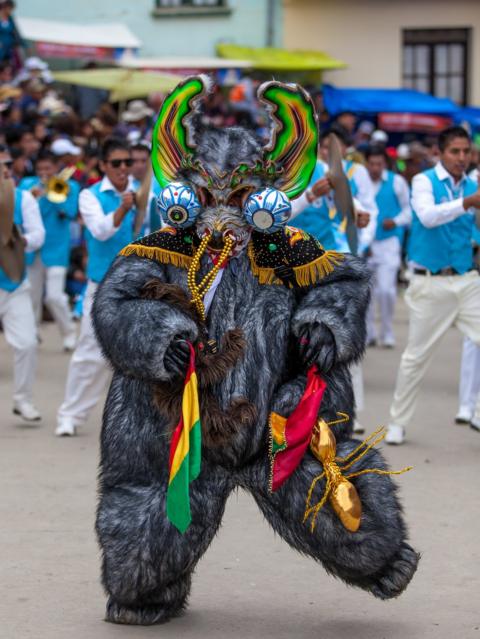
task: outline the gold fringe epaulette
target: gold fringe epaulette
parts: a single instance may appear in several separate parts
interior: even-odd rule
[[[266,284],[283,285],[282,280],[276,275],[275,270],[283,265],[291,268],[298,286],[310,286],[332,273],[334,269],[345,257],[342,253],[331,250],[325,251],[318,240],[307,233],[292,227],[286,227],[285,229],[269,235],[265,234],[253,233],[251,241],[248,246],[248,255],[253,275],[257,277],[260,284]]]
[[[164,227],[164,228],[127,245],[120,251],[119,255],[125,256],[136,255],[143,258],[151,259],[163,264],[172,265],[181,268],[189,269],[192,261],[198,239],[194,233],[189,229],[175,229],[171,227]]]
[[[177,267],[188,269],[190,266],[192,261],[192,257],[178,253],[173,252],[159,247],[152,247],[134,243],[128,245],[121,250],[119,254],[123,256],[137,255],[137,256],[155,260],[163,264],[170,264]]]

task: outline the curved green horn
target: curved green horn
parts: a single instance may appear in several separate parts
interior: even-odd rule
[[[162,187],[175,180],[181,167],[185,165],[188,157],[192,156],[196,146],[192,134],[190,122],[192,117],[198,110],[198,105],[206,93],[210,92],[211,82],[207,76],[200,75],[189,77],[177,85],[164,100],[153,131],[152,140],[152,163],[155,176]]]
[[[265,164],[273,166],[278,176],[274,183],[275,187],[285,192],[289,198],[296,198],[307,188],[316,165],[318,141],[318,124],[314,106],[311,97],[300,85],[285,84],[274,81],[270,81],[260,85],[258,92],[258,98],[267,108],[273,120],[273,126],[270,140],[265,148],[264,158]]]

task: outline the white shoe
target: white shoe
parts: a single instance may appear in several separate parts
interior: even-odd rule
[[[474,417],[471,419],[470,426],[474,431],[480,432],[480,417]]]
[[[60,437],[65,436],[76,436],[76,426],[74,422],[71,418],[65,417],[66,418],[59,419],[55,431],[55,435]]]
[[[41,421],[41,415],[34,405],[26,400],[14,402],[13,413],[16,415],[20,416],[23,420],[31,422],[32,421]]]
[[[390,338],[385,338],[382,342],[382,347],[384,348],[391,349],[395,348],[396,344],[395,339],[392,337],[388,337]]]
[[[472,420],[472,412],[470,408],[465,406],[460,406],[457,414],[455,418],[455,423],[461,425],[466,424],[470,424]]]
[[[389,425],[387,429],[387,433],[385,439],[385,443],[392,445],[400,445],[404,443],[405,439],[405,430],[403,427],[396,425]]]
[[[77,340],[75,331],[65,337],[63,341],[63,348],[65,352],[72,352],[75,348],[76,342]]]
[[[353,428],[353,432],[357,434],[361,434],[365,433],[365,429],[361,423],[357,420],[355,420],[354,423]]]

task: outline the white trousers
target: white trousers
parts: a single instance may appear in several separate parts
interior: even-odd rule
[[[414,275],[404,297],[410,312],[408,342],[400,363],[393,402],[390,411],[390,424],[406,427],[413,417],[420,385],[440,341],[448,329],[454,325],[476,344],[480,344],[480,275],[475,271],[471,271],[463,275],[447,277],[443,276]]]
[[[461,364],[459,388],[459,412],[469,413],[473,416],[475,414],[480,417],[480,346],[475,345],[470,339],[465,338],[463,344]]]
[[[364,410],[365,405],[364,398],[364,386],[363,375],[362,362],[351,364],[350,368],[350,372],[352,381],[352,385],[355,402],[356,410],[357,415]]]
[[[83,313],[80,332],[76,347],[70,361],[67,377],[64,400],[58,411],[57,417],[59,422],[65,418],[71,419],[75,425],[80,425],[86,421],[90,412],[101,398],[111,377],[111,373],[103,356],[95,335],[91,319],[91,311],[94,295],[98,285],[90,281],[87,285],[83,307]]]
[[[401,263],[401,249],[399,241],[395,236],[381,241],[374,241],[371,246],[371,255],[368,259],[368,264],[373,273],[373,283],[371,300],[367,314],[367,341],[377,340],[377,332],[375,324],[375,312],[377,307],[380,315],[380,342],[394,341],[393,321],[397,292],[397,276]]]
[[[36,323],[40,325],[44,288],[45,290],[45,303],[51,314],[58,326],[62,337],[66,337],[76,332],[68,302],[68,297],[65,292],[65,287],[67,268],[58,266],[46,267],[43,263],[38,253],[32,265],[28,267],[28,275],[31,285],[31,293]]]
[[[13,350],[14,354],[14,402],[26,401],[31,402],[37,359],[37,346],[36,329],[32,304],[30,294],[30,285],[26,279],[15,291],[10,292],[0,289],[0,320],[2,321],[4,334],[6,341]]]

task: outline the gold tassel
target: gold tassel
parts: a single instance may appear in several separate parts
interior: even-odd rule
[[[191,265],[193,257],[173,252],[157,247],[153,247],[137,244],[129,244],[122,249],[119,254],[123,256],[135,255],[158,261],[163,264],[170,264],[177,267],[188,269]]]
[[[394,471],[372,468],[368,468],[347,474],[345,472],[366,455],[372,448],[383,440],[386,434],[384,428],[379,428],[362,442],[351,452],[343,458],[336,456],[336,439],[329,426],[344,420],[338,420],[326,423],[323,419],[319,419],[313,433],[310,447],[311,451],[323,466],[323,472],[314,478],[308,491],[304,516],[304,523],[311,517],[310,527],[313,534],[319,512],[329,499],[334,510],[345,528],[351,532],[356,532],[360,526],[362,510],[361,502],[355,487],[349,480],[365,474],[398,475],[409,471],[413,467],[407,467],[399,471]],[[326,483],[322,498],[315,504],[311,504],[316,483],[325,477]]]

